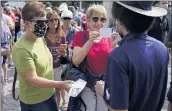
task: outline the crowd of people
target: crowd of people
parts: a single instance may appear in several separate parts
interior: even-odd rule
[[[65,3],[63,3],[58,7],[52,7],[51,5],[40,2],[29,2],[22,8],[13,8],[8,5],[1,6],[2,15],[1,25],[2,29],[1,46],[1,55],[3,75],[1,75],[4,85],[8,80],[7,68],[15,67],[15,69],[19,82],[19,96],[21,111],[36,111],[40,110],[45,111],[56,111],[60,110],[65,111],[146,111],[161,111],[166,95],[168,76],[169,50],[163,43],[170,32],[170,25],[166,16],[168,7],[167,1],[117,1],[112,3],[112,13],[114,20],[114,27],[115,32],[108,37],[100,37],[100,30],[104,27],[107,20],[107,9],[102,5],[95,4],[90,6],[87,10],[85,14],[80,12],[73,6],[69,6]],[[71,88],[70,81],[61,79],[61,73],[67,66],[70,61],[77,67],[80,68],[81,63],[86,66],[86,71],[83,71],[86,77],[87,84],[79,96],[80,97],[74,98],[68,97],[67,94]],[[168,111],[172,111],[172,85],[168,92],[168,96],[169,104]],[[83,104],[79,105],[78,106],[78,101]],[[65,58],[67,61],[63,62]]]

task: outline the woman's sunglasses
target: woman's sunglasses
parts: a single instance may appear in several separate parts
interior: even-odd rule
[[[70,20],[72,19],[68,17],[64,17],[63,20]]]
[[[57,21],[59,20],[57,19],[49,19],[48,21],[52,22]]]
[[[98,22],[99,20],[103,23],[107,22],[106,21],[106,18],[101,17],[103,18],[96,17],[92,17],[92,21],[94,22]]]

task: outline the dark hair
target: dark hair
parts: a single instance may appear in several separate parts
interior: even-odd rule
[[[49,2],[47,2],[45,3],[46,7],[52,7],[52,4]]]
[[[68,6],[68,8],[72,13],[76,13],[74,12],[76,11],[74,6]]]
[[[160,1],[154,1],[153,3],[153,7],[154,6],[160,3]]]
[[[24,21],[29,21],[36,17],[42,17],[46,15],[46,11],[45,6],[42,2],[30,2],[28,3],[23,7],[22,12],[22,17]]]
[[[127,30],[131,32],[140,33],[147,31],[150,29],[155,19],[156,18],[146,16],[144,15],[139,14],[128,9],[122,6],[115,2],[114,1],[112,8],[112,14],[114,18],[120,21],[120,24],[121,22],[123,26],[124,25]]]

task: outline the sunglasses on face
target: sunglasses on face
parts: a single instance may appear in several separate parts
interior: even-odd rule
[[[50,22],[52,22],[56,21],[57,23],[58,19],[49,19]]]
[[[46,23],[47,25],[48,21],[49,20],[31,20],[31,22],[36,22],[38,24]]]
[[[106,18],[93,17],[92,20],[94,22],[98,22],[100,19],[100,22],[105,23],[106,22]]]
[[[63,20],[70,20],[72,19],[68,17],[64,17],[66,18],[63,18]]]

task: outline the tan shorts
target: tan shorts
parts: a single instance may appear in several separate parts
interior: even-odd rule
[[[61,67],[57,67],[59,68],[55,68],[53,69],[54,73],[54,79],[57,81],[61,81]]]

